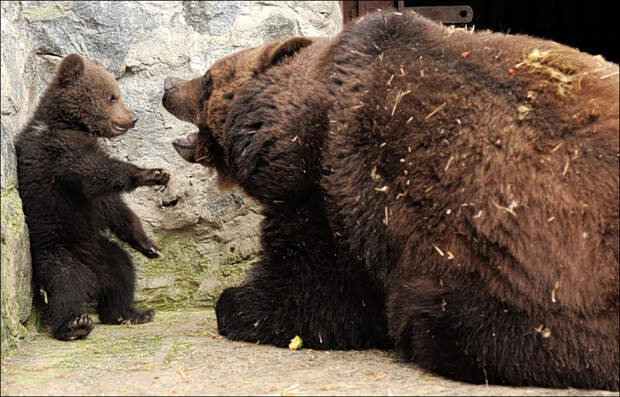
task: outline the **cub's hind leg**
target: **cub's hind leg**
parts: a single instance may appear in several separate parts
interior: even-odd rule
[[[53,337],[60,340],[71,340],[85,338],[93,329],[93,322],[85,310],[86,303],[91,299],[96,283],[96,277],[90,268],[80,261],[70,252],[62,247],[36,256],[33,260],[37,282],[43,292],[43,308],[44,318],[51,325]]]

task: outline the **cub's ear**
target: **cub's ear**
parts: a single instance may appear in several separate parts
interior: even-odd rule
[[[269,44],[265,47],[263,55],[261,56],[259,70],[261,72],[269,68],[285,61],[287,57],[293,56],[303,48],[312,44],[316,39],[305,37],[294,37],[289,39],[277,41]]]
[[[60,82],[63,85],[76,80],[83,75],[85,69],[85,65],[84,61],[80,55],[74,54],[70,54],[63,59],[58,68],[57,74]]]

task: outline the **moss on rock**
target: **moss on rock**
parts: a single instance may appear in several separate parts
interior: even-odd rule
[[[31,338],[35,332],[35,320],[32,316],[31,265],[29,241],[28,233],[22,209],[21,200],[15,185],[10,185],[2,189],[1,198],[1,269],[2,273],[1,314],[1,355],[3,359],[5,355],[12,353],[21,342]]]
[[[245,245],[234,242],[243,246],[232,249],[225,246],[206,231],[188,230],[156,231],[151,238],[159,247],[166,257],[156,260],[150,260],[126,246],[136,266],[138,277],[136,298],[137,306],[141,308],[151,307],[160,310],[174,310],[194,308],[208,308],[213,307],[219,294],[227,287],[241,284],[249,267],[256,259],[257,241],[252,241]]]
[[[87,368],[124,369],[132,366],[138,361],[152,357],[161,347],[164,336],[160,334],[142,335],[144,334],[135,334],[124,336],[116,336],[113,338],[107,336],[99,337],[89,337],[85,339],[77,341],[70,354],[65,355],[56,363],[56,367],[60,368],[69,369],[78,368],[82,369]],[[97,356],[97,361],[90,359],[94,356]],[[98,328],[103,325],[97,324]]]
[[[24,8],[22,12],[23,15],[26,20],[31,23],[35,22],[48,21],[56,19],[65,16],[73,7],[73,1],[59,1],[54,3],[49,7],[39,7],[36,1],[34,6],[29,6]]]

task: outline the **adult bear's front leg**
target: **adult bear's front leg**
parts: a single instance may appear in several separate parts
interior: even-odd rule
[[[282,312],[286,310],[277,291],[259,287],[250,283],[239,287],[226,288],[218,300],[216,306],[218,329],[219,333],[232,340],[236,340],[268,344],[284,347],[296,333],[293,322],[293,316]]]
[[[281,346],[286,346],[296,334],[302,337],[304,346],[319,349],[358,349],[376,347],[386,347],[390,345],[386,331],[385,298],[382,289],[371,282],[362,264],[338,253],[325,219],[320,194],[314,194],[304,201],[292,205],[266,209],[262,230],[262,260],[253,266],[247,280],[242,286],[227,289],[221,295],[216,306],[219,332],[230,339]]]
[[[304,346],[315,349],[350,349],[385,348],[390,346],[386,328],[385,314],[383,308],[383,296],[375,291],[368,283],[355,284],[355,278],[349,284],[334,274],[330,274],[325,280],[318,277],[312,279],[293,276],[289,281],[276,277],[268,277],[251,281],[239,287],[228,288],[221,295],[216,305],[216,310],[219,333],[230,339],[286,347],[295,335],[301,336]],[[265,264],[261,262],[258,266],[265,268]]]

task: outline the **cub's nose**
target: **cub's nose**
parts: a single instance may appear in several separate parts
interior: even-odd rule
[[[139,120],[138,116],[134,114],[131,118],[132,123],[134,124]]]
[[[176,87],[178,84],[178,79],[173,77],[167,77],[164,81],[164,92],[166,92],[172,89],[176,88]]]

